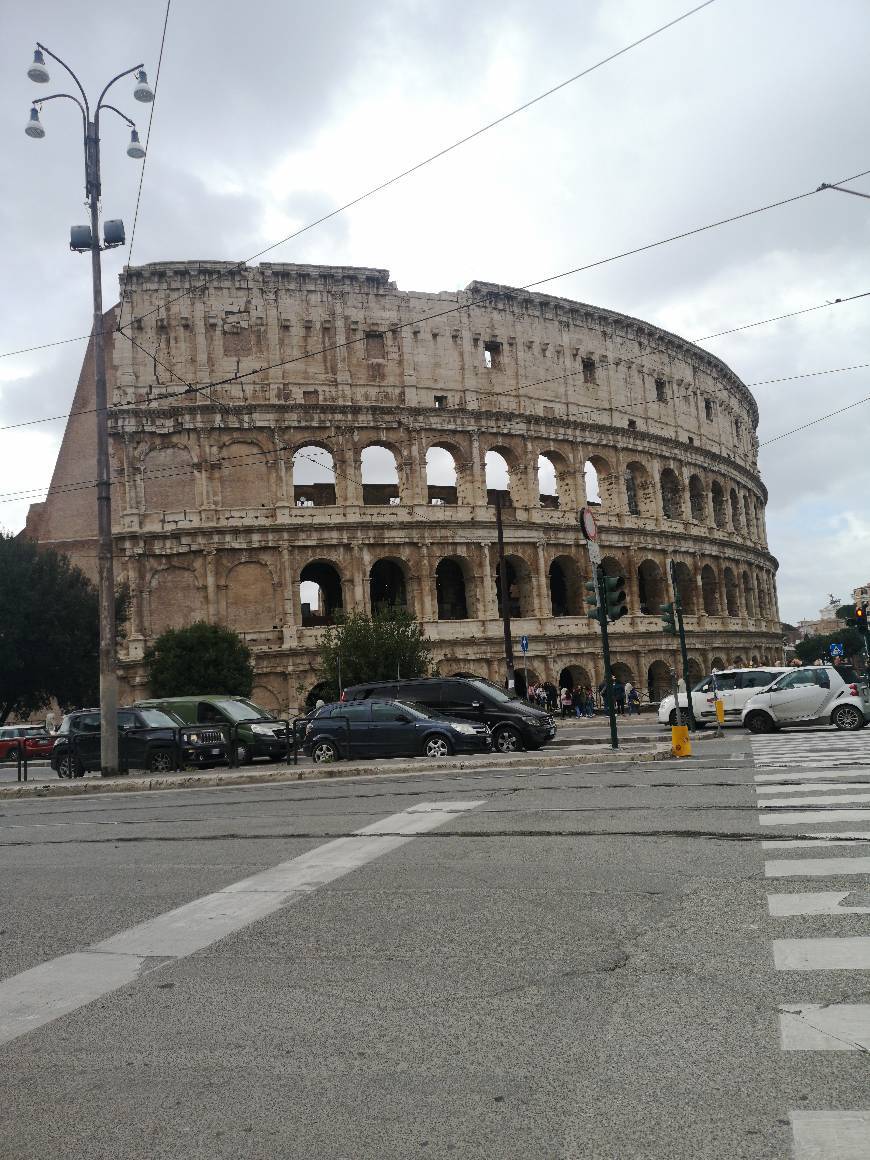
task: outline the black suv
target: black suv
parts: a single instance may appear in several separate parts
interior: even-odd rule
[[[162,772],[176,769],[180,764],[190,764],[202,767],[225,763],[227,759],[226,743],[220,730],[187,727],[178,719],[155,709],[121,708],[117,715],[119,738],[119,768],[125,772],[131,768]],[[51,755],[50,764],[61,778],[81,777],[86,772],[100,769],[100,709],[88,709],[67,714],[63,719]]]
[[[453,720],[487,724],[490,728],[494,750],[507,754],[522,748],[538,749],[555,736],[555,723],[552,716],[512,696],[485,678],[421,678],[388,682],[374,682],[356,685],[345,689],[342,698],[345,702],[375,698],[388,698],[418,704],[424,708],[434,710]]]
[[[449,719],[446,715],[403,702],[373,698],[365,701],[334,703],[320,707],[307,721],[303,748],[316,763],[331,762],[343,757],[363,757],[422,756],[442,758],[452,754],[489,753],[492,747],[489,729],[484,723]]]

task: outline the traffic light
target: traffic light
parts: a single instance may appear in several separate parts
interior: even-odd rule
[[[867,636],[868,631],[868,606],[866,602],[856,606],[854,624],[860,634]]]
[[[662,628],[664,632],[669,635],[677,635],[678,632],[676,623],[674,605],[673,603],[668,603],[660,606],[662,621]]]
[[[606,616],[613,623],[628,613],[627,598],[624,585],[626,580],[621,576],[610,576],[604,575],[603,584]]]
[[[600,625],[601,621],[601,613],[599,606],[598,585],[597,578],[586,582],[584,586],[588,595],[585,598],[585,603],[588,607],[587,614],[590,618],[596,620]]]

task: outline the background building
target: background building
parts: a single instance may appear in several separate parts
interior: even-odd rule
[[[780,660],[782,652],[775,584],[776,562],[767,549],[764,518],[766,492],[757,471],[757,403],[739,378],[715,356],[649,324],[595,306],[477,281],[461,292],[400,292],[383,269],[189,262],[153,264],[125,271],[123,321],[135,342],[115,333],[109,346],[116,571],[130,582],[134,606],[121,660],[128,691],[143,694],[142,653],[159,632],[200,618],[227,623],[246,637],[256,657],[255,699],[274,710],[298,707],[316,684],[318,635],[337,610],[403,602],[424,622],[441,672],[474,671],[504,680],[494,509],[496,492],[502,492],[513,632],[529,636],[528,679],[596,683],[603,677],[597,628],[585,616],[583,583],[591,573],[576,514],[587,498],[596,503],[606,570],[626,576],[630,614],[613,629],[615,670],[655,697],[667,686],[674,642],[660,631],[659,605],[668,600],[668,561],[676,561],[695,676],[714,666]],[[86,359],[47,502],[32,507],[27,534],[63,549],[93,574],[96,562],[92,369]]]

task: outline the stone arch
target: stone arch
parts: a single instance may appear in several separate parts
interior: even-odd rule
[[[587,503],[591,505],[599,505],[606,510],[613,511],[615,507],[614,482],[614,470],[610,462],[600,455],[594,454],[584,462],[584,487]]]
[[[611,664],[611,671],[615,679],[620,681],[624,684],[628,683],[635,684],[633,669],[624,662],[618,661]]]
[[[334,460],[331,452],[327,447],[317,444],[306,444],[297,448],[292,455],[292,480],[294,505],[298,507],[307,507],[336,506],[336,477]]]
[[[335,688],[330,686],[327,681],[320,681],[310,688],[306,694],[305,699],[305,705],[306,711],[310,711],[314,709],[318,700],[322,700],[326,703],[329,703],[335,695]]]
[[[723,574],[724,588],[727,614],[732,617],[737,617],[740,613],[738,587],[736,578],[734,572],[730,567],[726,567]]]
[[[736,489],[732,487],[729,493],[729,498],[732,528],[736,531],[741,531],[740,507]]]
[[[691,517],[696,522],[706,522],[706,499],[704,485],[699,475],[693,474],[689,480],[689,494]]]
[[[743,571],[741,579],[742,583],[744,605],[748,617],[755,617],[755,608],[754,593],[751,578],[748,571]]]
[[[559,689],[566,688],[570,690],[577,687],[593,687],[593,679],[589,672],[585,667],[573,664],[564,667],[560,672],[559,677]]]
[[[268,451],[257,440],[231,441],[220,448],[220,481],[221,505],[223,509],[257,509],[269,506],[271,493],[269,468],[267,462]]]
[[[178,444],[152,447],[142,459],[142,472],[144,507],[147,512],[178,511],[196,507],[196,484],[193,458],[188,447]]]
[[[250,699],[257,706],[277,716],[281,715],[282,711],[280,699],[273,689],[262,683],[258,683],[253,686]]]
[[[334,623],[336,616],[343,608],[342,578],[338,569],[329,560],[317,559],[309,562],[302,568],[299,579],[299,593],[301,609],[301,622],[303,627],[315,627]]]
[[[693,616],[696,612],[696,601],[697,587],[694,575],[686,562],[678,561],[673,564],[673,576],[684,614]]]
[[[757,591],[759,614],[763,618],[767,618],[769,611],[768,595],[764,573],[757,573]]]
[[[427,501],[430,505],[441,506],[455,506],[459,501],[459,478],[456,449],[452,449],[444,444],[432,444],[426,451],[425,460],[427,495]]]
[[[372,611],[385,607],[408,608],[408,589],[405,565],[398,559],[386,557],[376,560],[370,569],[369,578],[370,604]]]
[[[683,491],[682,484],[677,474],[672,468],[666,467],[661,471],[660,482],[663,515],[668,519],[681,519],[683,512]]]
[[[468,583],[467,562],[457,557],[444,557],[438,563],[435,570],[435,581],[437,604],[437,615],[439,620],[464,620],[469,618]]]
[[[551,454],[542,453],[537,456],[537,471],[538,501],[540,507],[549,508],[557,508],[561,507],[560,492],[560,473]]]
[[[583,583],[579,565],[573,557],[566,555],[561,555],[554,558],[550,565],[548,573],[551,615],[555,617],[578,616],[583,613]]]
[[[744,494],[743,499],[744,527],[746,536],[753,536],[754,534],[751,503],[748,496]]]
[[[647,687],[650,702],[659,702],[671,692],[672,686],[671,672],[667,664],[661,660],[656,660],[649,666],[647,674]]]
[[[700,661],[694,657],[688,657],[688,684],[690,689],[696,685],[704,678],[705,674]]]
[[[400,460],[394,449],[382,443],[377,442],[369,444],[362,449],[360,459],[360,473],[364,505],[377,506],[398,506],[401,501],[399,467]]]
[[[525,559],[519,555],[509,554],[505,558],[508,595],[509,599],[508,606],[511,617],[521,618],[533,615],[534,606],[531,568]],[[501,584],[498,565],[495,566],[495,580],[498,614],[502,616],[502,601]]]
[[[172,566],[153,571],[149,584],[150,636],[155,638],[169,629],[185,627],[201,619],[204,612],[201,592],[192,569]]]
[[[500,496],[502,507],[513,507],[514,474],[518,466],[515,458],[509,448],[497,445],[487,450],[484,457],[484,470],[487,493],[487,502],[494,506],[496,502],[496,495]]]
[[[702,600],[705,615],[719,615],[720,610],[719,603],[719,587],[715,571],[711,565],[705,564],[702,568],[701,574]]]
[[[726,668],[725,660],[721,657],[717,656],[712,658],[711,663],[711,671],[721,671]]]
[[[713,515],[713,520],[716,527],[721,529],[725,527],[726,519],[725,498],[723,489],[720,483],[715,479],[711,485],[711,500]]]
[[[226,578],[226,617],[228,626],[240,631],[260,631],[277,627],[275,604],[274,579],[270,569],[265,563],[258,561],[245,561],[237,564],[230,569]]]
[[[653,516],[655,512],[655,502],[651,477],[646,467],[638,461],[631,461],[626,466],[623,474],[628,512],[632,515],[641,516]]]
[[[666,588],[663,574],[661,568],[655,561],[647,559],[641,562],[638,568],[637,573],[639,600],[639,612],[643,615],[658,615],[661,607],[666,601]]]
[[[732,668],[745,668],[746,666],[744,659],[740,654],[734,657],[732,664]]]
[[[626,577],[626,571],[623,565],[618,558],[610,556],[602,558],[601,565],[605,574],[608,576],[617,577],[619,576]]]

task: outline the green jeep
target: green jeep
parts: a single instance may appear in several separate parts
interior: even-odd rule
[[[138,708],[154,708],[174,714],[188,725],[214,725],[226,727],[227,735],[235,738],[237,764],[244,764],[258,757],[265,757],[271,760],[283,760],[286,755],[286,731],[284,726],[270,713],[245,698],[219,694],[183,697],[158,698],[136,702]]]

